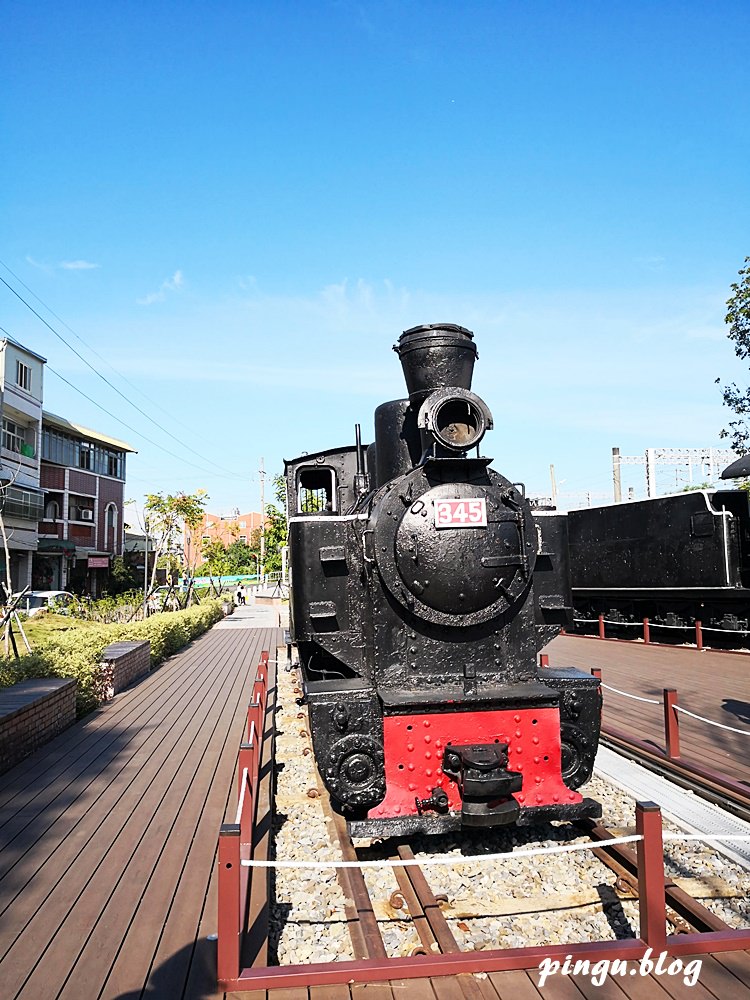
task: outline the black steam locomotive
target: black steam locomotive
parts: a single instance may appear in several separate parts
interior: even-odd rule
[[[407,329],[397,346],[410,397],[384,403],[375,410],[375,442],[363,448],[357,426],[355,446],[309,454],[284,463],[288,493],[292,631],[299,652],[317,765],[335,806],[347,817],[351,835],[380,836],[598,815],[599,805],[575,791],[590,777],[598,741],[601,703],[597,679],[573,669],[539,669],[536,654],[570,618],[565,516],[533,515],[523,489],[490,468],[491,459],[479,456],[479,444],[494,422],[488,406],[470,389],[476,349],[470,330],[444,323]]]
[[[750,496],[741,489],[691,491],[645,500],[571,511],[568,516],[571,583],[578,631],[592,631],[592,620],[604,614],[609,636],[637,637],[631,625],[647,618],[652,624],[693,630],[696,619],[707,629],[713,629],[711,644],[747,645],[750,638]],[[651,633],[653,638],[669,642],[684,641],[689,634],[664,630]]]

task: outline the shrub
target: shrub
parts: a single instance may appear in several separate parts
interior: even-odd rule
[[[50,676],[73,677],[78,681],[77,706],[79,718],[106,700],[107,679],[100,667],[103,650],[112,642],[132,640],[148,640],[151,644],[151,664],[152,668],[180,649],[223,617],[221,601],[207,601],[183,611],[165,612],[142,621],[125,624],[91,624],[86,627],[50,634],[49,638],[38,643],[34,652],[17,660],[0,658],[0,686],[7,686],[29,678]]]

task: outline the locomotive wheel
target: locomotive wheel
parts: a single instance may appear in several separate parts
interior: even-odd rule
[[[325,782],[333,796],[344,805],[354,808],[369,808],[379,803],[385,795],[384,755],[382,746],[369,736],[357,733],[351,733],[334,742],[328,752],[323,772]]]

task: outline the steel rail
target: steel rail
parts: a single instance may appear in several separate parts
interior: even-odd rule
[[[640,934],[634,939],[463,952],[419,864],[393,868],[402,896],[423,946],[410,958],[389,958],[361,868],[338,869],[346,896],[355,902],[346,909],[356,957],[354,961],[269,967],[246,967],[239,957],[247,919],[243,920],[240,841],[245,833],[245,809],[241,813],[241,824],[229,824],[219,841],[219,951],[222,955],[218,981],[229,991],[348,983],[381,982],[392,979],[452,976],[466,1000],[485,1000],[487,986],[471,974],[534,967],[546,957],[636,958],[648,947],[677,956],[740,950],[750,948],[750,930],[735,930],[676,885],[664,872],[661,814],[657,805],[648,802],[636,804],[637,852],[627,845],[599,843],[615,839],[610,831],[591,820],[576,823],[591,839],[593,852],[639,900]],[[361,860],[349,837],[344,818],[332,810],[324,788],[320,797],[346,860]],[[252,745],[242,745],[238,771],[256,799],[259,758]],[[255,691],[249,714],[262,734],[266,703]],[[392,862],[396,853],[402,863],[417,860],[408,844],[389,847]],[[667,921],[678,933],[667,936]]]
[[[734,930],[731,926],[678,886],[665,873],[664,880],[665,897],[679,916],[698,932],[724,932]],[[636,852],[627,845],[610,845],[603,848],[594,848],[593,853],[617,874],[638,877],[638,861]],[[592,820],[584,819],[576,823],[595,841],[611,840],[612,835],[611,831]]]

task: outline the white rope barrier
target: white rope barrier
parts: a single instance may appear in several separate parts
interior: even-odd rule
[[[750,731],[726,725],[696,714],[675,703],[672,707],[677,711],[681,712],[701,722],[735,733],[746,736],[750,736]],[[640,702],[658,705],[662,704],[661,700],[650,699],[634,695],[616,688],[610,686],[602,682],[601,687],[607,690]]]
[[[314,869],[380,868],[386,865],[393,867],[402,867],[417,866],[421,867],[442,866],[451,866],[483,862],[509,860],[521,857],[532,857],[567,853],[623,844],[635,843],[643,840],[643,836],[637,834],[607,840],[580,844],[567,844],[549,847],[499,853],[495,854],[465,856],[445,855],[428,858],[396,859],[385,859],[366,861],[270,861],[242,860],[241,864],[246,867],[271,868]]]
[[[533,857],[604,848],[617,845],[636,843],[645,839],[640,835],[630,835],[601,841],[579,844],[568,844],[549,847],[485,855],[459,856],[437,856],[429,858],[385,859],[366,861],[290,861],[242,860],[241,864],[246,867],[318,870],[326,869],[381,868],[385,865],[396,867],[418,866],[423,868],[433,866],[450,866],[510,860],[522,857]],[[663,842],[750,842],[750,834],[698,833],[664,832],[662,836]]]
[[[750,731],[740,729],[716,722],[693,713],[677,704],[676,703],[673,707],[678,711],[683,713],[697,720],[716,727],[745,736],[750,736]]]
[[[662,704],[661,700],[656,700],[633,695],[629,693],[602,683],[601,682],[601,687],[613,692],[640,702],[659,705]]]
[[[746,629],[733,629],[709,626],[701,624],[701,631],[716,632],[726,636],[739,635],[750,635],[750,630]],[[696,622],[677,625],[657,622],[648,619],[648,628],[657,628],[689,630],[694,631]],[[631,622],[618,620],[602,619],[602,623],[619,626],[642,627],[642,621]],[[573,621],[577,623],[590,624],[595,624],[599,622],[600,618],[578,618],[574,617]]]

